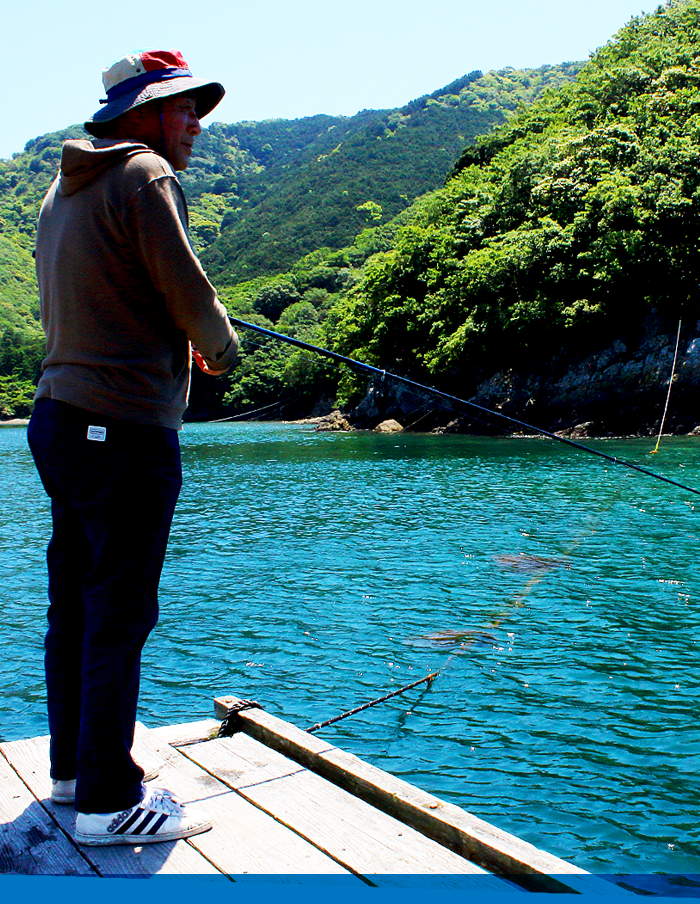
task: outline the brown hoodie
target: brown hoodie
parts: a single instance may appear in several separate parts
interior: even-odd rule
[[[186,203],[177,177],[167,161],[141,143],[113,139],[73,140],[64,144],[60,173],[43,202],[38,224],[36,261],[47,350],[36,398],[53,398],[105,415],[178,429],[187,403],[191,365],[190,342],[199,349],[209,365],[220,371],[232,366],[238,344],[225,312],[188,241]]]

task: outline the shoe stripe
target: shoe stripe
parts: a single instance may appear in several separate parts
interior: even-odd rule
[[[144,817],[138,825],[134,826],[129,834],[141,834],[149,825],[157,815],[156,811],[150,810],[145,812]]]
[[[145,811],[140,807],[136,807],[130,817],[116,830],[114,834],[122,834],[126,832],[134,823],[139,817],[143,815]]]
[[[168,818],[168,814],[161,814],[158,819],[148,830],[146,834],[151,835],[155,835],[163,824]]]

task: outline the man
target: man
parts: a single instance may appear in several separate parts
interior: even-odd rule
[[[188,241],[186,204],[175,171],[185,170],[203,118],[225,94],[221,84],[194,79],[179,51],[156,51],[126,56],[102,74],[108,100],[85,126],[94,140],[69,141],[64,144],[60,174],[45,197],[38,223],[36,261],[47,350],[27,438],[52,507],[53,531],[47,554],[50,600],[45,658],[51,751],[52,800],[76,805],[76,840],[86,844],[144,843],[185,837],[212,827],[208,815],[180,804],[165,789],[145,790],[143,769],[131,758],[142,648],[158,617],[157,592],[171,521],[181,484],[178,432],[187,400],[192,356],[205,374],[224,374],[236,359],[238,340]]]

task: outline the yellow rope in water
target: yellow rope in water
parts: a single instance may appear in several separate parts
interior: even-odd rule
[[[655,449],[649,454],[656,454],[658,451],[669,403],[672,385],[675,373],[680,337],[681,329],[681,320],[679,319],[677,338],[671,374],[666,401],[656,445]]]

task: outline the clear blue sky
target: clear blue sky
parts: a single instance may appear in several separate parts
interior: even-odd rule
[[[22,0],[4,4],[0,42],[6,82],[6,114],[0,134],[0,158],[21,150],[28,139],[81,121],[99,107],[102,68],[135,49],[180,48],[196,76],[216,78],[227,87],[227,96],[209,120],[232,122],[248,119],[293,118],[320,113],[351,115],[364,108],[396,107],[444,85],[470,71],[537,66],[587,58],[633,16],[656,8],[656,2],[640,6],[641,0],[417,0],[211,0],[136,2],[129,0]]]

